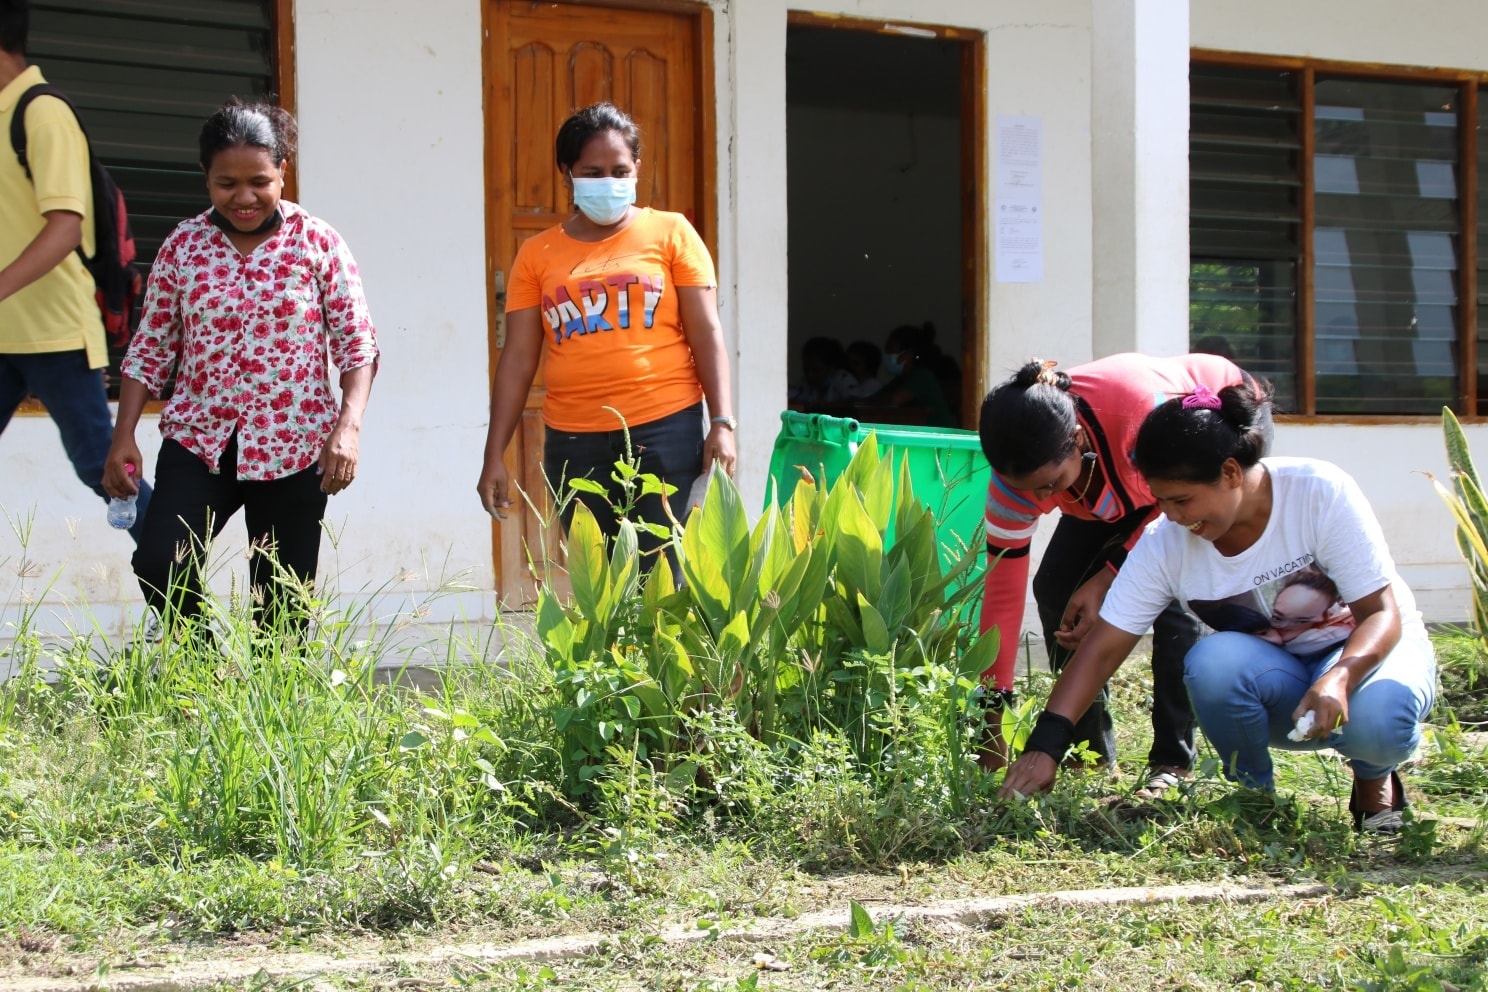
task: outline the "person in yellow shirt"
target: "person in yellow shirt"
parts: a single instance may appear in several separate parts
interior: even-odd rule
[[[0,434],[27,394],[42,401],[57,427],[65,450],[80,480],[107,501],[101,482],[113,428],[103,377],[108,358],[93,280],[77,252],[94,253],[91,183],[87,138],[66,102],[43,94],[25,108],[26,147],[30,178],[7,142],[0,143]],[[17,102],[28,89],[45,82],[39,68],[27,65],[28,0],[0,0],[0,136],[8,136]],[[152,491],[141,477],[136,521],[130,532],[137,540]]]

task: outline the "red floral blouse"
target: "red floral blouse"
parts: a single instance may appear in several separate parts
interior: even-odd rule
[[[338,417],[339,402],[330,385],[328,359],[342,372],[378,362],[379,351],[355,261],[337,232],[292,203],[281,200],[282,225],[267,241],[245,256],[203,214],[180,223],[164,242],[152,267],[141,320],[120,370],[158,396],[174,371],[175,388],[160,417],[160,432],[198,456],[214,471],[234,431],[238,432],[238,479],[273,481],[314,465]]]

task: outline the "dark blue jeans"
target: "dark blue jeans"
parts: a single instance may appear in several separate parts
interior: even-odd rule
[[[612,540],[619,532],[619,519],[614,510],[627,499],[621,485],[614,479],[616,462],[627,458],[625,430],[573,433],[549,429],[545,432],[544,467],[550,485],[562,495],[568,491],[566,479],[587,478],[606,486],[606,496],[580,492],[563,510],[561,518],[565,533],[569,530],[578,500],[583,502],[594,515],[606,537]],[[630,448],[642,474],[653,474],[677,490],[667,499],[672,512],[679,520],[685,516],[689,491],[702,470],[704,437],[701,404],[697,404],[652,422],[629,426]],[[671,524],[658,495],[640,496],[631,518],[667,527]],[[665,543],[661,539],[642,531],[638,534],[640,552],[649,556]],[[653,559],[647,558],[645,568]]]
[[[15,411],[29,393],[43,403],[59,431],[65,451],[79,479],[107,502],[109,498],[100,483],[112,439],[113,421],[107,398],[102,369],[89,369],[85,351],[75,351],[30,354],[0,353],[0,434],[4,431]],[[141,476],[136,522],[128,531],[138,544],[152,493],[150,485]]]

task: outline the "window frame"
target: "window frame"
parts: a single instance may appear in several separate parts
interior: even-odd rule
[[[276,104],[297,117],[297,105],[293,0],[271,0],[270,30],[272,34],[273,62],[271,72],[277,96]],[[27,396],[16,409],[14,416],[49,416],[45,406],[37,399]],[[285,173],[284,197],[294,202],[298,201],[297,168],[292,159]],[[168,401],[149,398],[143,411],[145,415],[159,414]],[[118,401],[111,398],[108,401],[111,408],[117,406]],[[105,372],[112,373],[112,367]]]
[[[1455,413],[1464,421],[1488,420],[1477,412],[1480,396],[1488,392],[1488,383],[1480,383],[1477,367],[1478,168],[1477,123],[1481,88],[1488,84],[1488,72],[1372,63],[1191,48],[1190,64],[1246,69],[1291,71],[1298,74],[1301,115],[1299,166],[1301,189],[1297,303],[1298,411],[1278,415],[1278,419],[1293,423],[1364,424],[1437,422],[1437,416],[1422,414],[1318,414],[1316,408],[1314,222],[1315,83],[1317,75],[1456,85],[1460,93],[1457,197],[1460,225],[1457,282],[1458,301],[1456,355],[1460,371]]]

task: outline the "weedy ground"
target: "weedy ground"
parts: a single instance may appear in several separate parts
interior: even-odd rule
[[[1444,693],[1417,761],[1405,771],[1415,815],[1397,839],[1360,838],[1348,829],[1348,771],[1335,755],[1278,754],[1281,787],[1275,798],[1239,792],[1220,778],[1211,753],[1190,785],[1158,801],[1136,799],[1147,734],[1146,664],[1134,657],[1112,686],[1125,774],[1066,774],[1050,797],[1007,805],[965,755],[951,772],[930,731],[912,756],[885,751],[867,768],[831,733],[769,751],[727,720],[691,724],[707,752],[694,766],[657,768],[618,741],[583,800],[564,790],[552,727],[557,697],[539,656],[510,651],[506,667],[456,669],[427,693],[376,679],[379,644],[329,636],[290,652],[230,621],[213,644],[16,641],[25,672],[0,693],[0,981],[53,976],[102,987],[142,963],[234,958],[250,951],[376,952],[386,965],[320,980],[321,986],[712,990],[717,989],[1488,989],[1488,739],[1483,730],[1483,655],[1467,631],[1439,633]],[[1326,883],[1327,893],[1300,899],[1120,907],[1037,906],[958,923],[899,920],[887,908],[977,896],[1187,883],[1269,886],[1308,881]],[[599,933],[605,943],[577,956],[485,966],[474,962],[399,967],[398,953],[425,945]],[[730,935],[764,918],[780,922],[858,904],[877,915],[791,933],[767,944]],[[707,939],[679,943],[659,937],[674,927],[701,931]],[[1025,677],[1024,699],[1042,699],[1048,676]],[[33,663],[49,652],[61,675],[44,678]],[[268,974],[234,987],[287,986]]]

